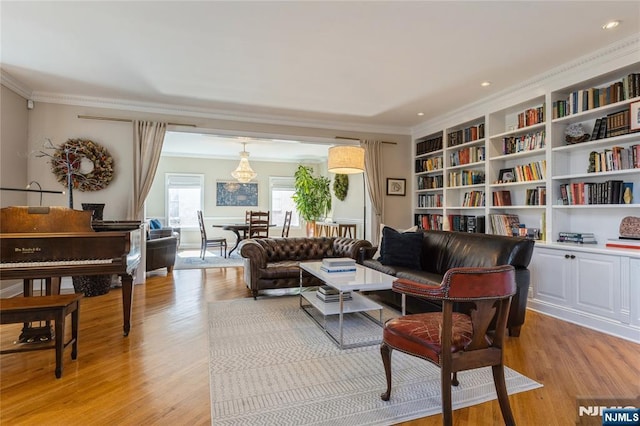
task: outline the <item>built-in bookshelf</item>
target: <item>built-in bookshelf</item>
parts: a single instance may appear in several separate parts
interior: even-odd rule
[[[595,235],[602,241],[615,237],[620,220],[627,215],[640,216],[640,132],[636,132],[640,117],[630,118],[630,112],[640,110],[640,63],[629,65],[558,87],[535,91],[535,96],[513,96],[514,102],[497,102],[480,116],[443,126],[438,131],[416,139],[416,167],[414,185],[414,221],[416,225],[428,224],[429,228],[478,232],[478,226],[467,227],[470,217],[475,224],[481,216],[485,233],[509,233],[504,224],[511,223],[513,235],[534,235],[540,242],[553,243],[559,232],[582,232],[593,229],[594,222],[601,228]]]

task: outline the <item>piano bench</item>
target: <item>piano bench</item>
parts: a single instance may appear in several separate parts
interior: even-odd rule
[[[65,294],[63,295],[53,295],[26,297],[4,298],[0,299],[0,324],[25,323],[39,321],[55,321],[55,345],[45,344],[23,344],[19,348],[0,350],[0,354],[55,349],[56,355],[56,365],[55,374],[57,379],[62,376],[63,364],[63,349],[72,343],[71,359],[77,359],[78,346],[79,300],[83,298],[81,294]],[[64,343],[65,319],[71,313],[71,337],[68,342]]]

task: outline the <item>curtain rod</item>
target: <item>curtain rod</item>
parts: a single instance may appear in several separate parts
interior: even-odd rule
[[[335,139],[348,140],[360,141],[362,139],[348,137],[336,136],[335,135]],[[397,145],[397,142],[381,141],[381,143],[395,145]]]
[[[91,116],[83,115],[79,115],[76,117],[80,119],[101,120],[107,121],[126,122],[133,122],[133,120],[131,119],[117,118],[107,117]],[[191,127],[195,127],[197,126],[193,124],[175,123],[167,123],[167,125],[180,126]]]

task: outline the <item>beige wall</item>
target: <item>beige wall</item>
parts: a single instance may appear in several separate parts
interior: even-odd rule
[[[383,164],[385,176],[410,179],[411,173],[410,136],[347,132],[328,129],[320,129],[212,119],[197,117],[144,113],[122,110],[41,103],[36,102],[34,110],[30,111],[27,150],[40,150],[47,137],[57,146],[70,138],[85,138],[93,140],[107,148],[114,159],[115,176],[108,188],[95,192],[74,192],[74,208],[80,208],[81,203],[105,203],[104,218],[110,220],[125,218],[131,192],[133,133],[131,123],[80,119],[76,116],[82,115],[154,120],[194,125],[198,128],[231,131],[315,137],[332,137],[339,136],[368,139],[378,139],[397,142],[397,145],[384,145],[384,159]],[[410,226],[412,219],[410,201],[408,197],[386,197],[385,212],[386,222],[397,227]],[[30,173],[29,179],[36,179],[45,187],[53,189],[63,189],[52,174],[47,159],[30,156],[28,162]],[[343,218],[347,211],[356,210],[361,216],[359,198],[350,198],[345,210],[336,208],[334,217]],[[66,196],[52,194],[44,203],[51,205],[66,205]],[[362,186],[361,177],[355,176],[350,178],[351,187]]]
[[[28,155],[27,133],[29,112],[26,106],[26,99],[1,85],[0,100],[0,115],[1,119],[0,134],[0,183],[1,187],[18,188],[24,188],[34,178],[29,179],[27,159]],[[8,191],[0,191],[0,206],[23,205],[27,204],[27,193]]]

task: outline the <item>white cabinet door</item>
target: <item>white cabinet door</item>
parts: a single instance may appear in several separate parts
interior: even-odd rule
[[[630,320],[631,324],[640,327],[640,259],[635,259],[630,259],[630,270],[629,274],[630,282],[629,290],[630,300]]]
[[[568,252],[557,250],[541,248],[536,248],[530,265],[531,275],[531,281],[533,289],[533,298],[539,300],[556,304],[563,306],[569,306],[573,303],[571,297],[573,293],[572,280],[572,263],[569,258],[564,258]]]
[[[574,269],[575,289],[575,307],[580,310],[620,321],[621,314],[620,296],[621,294],[620,257],[582,252],[578,253],[572,252],[571,256],[576,255],[571,260]]]

